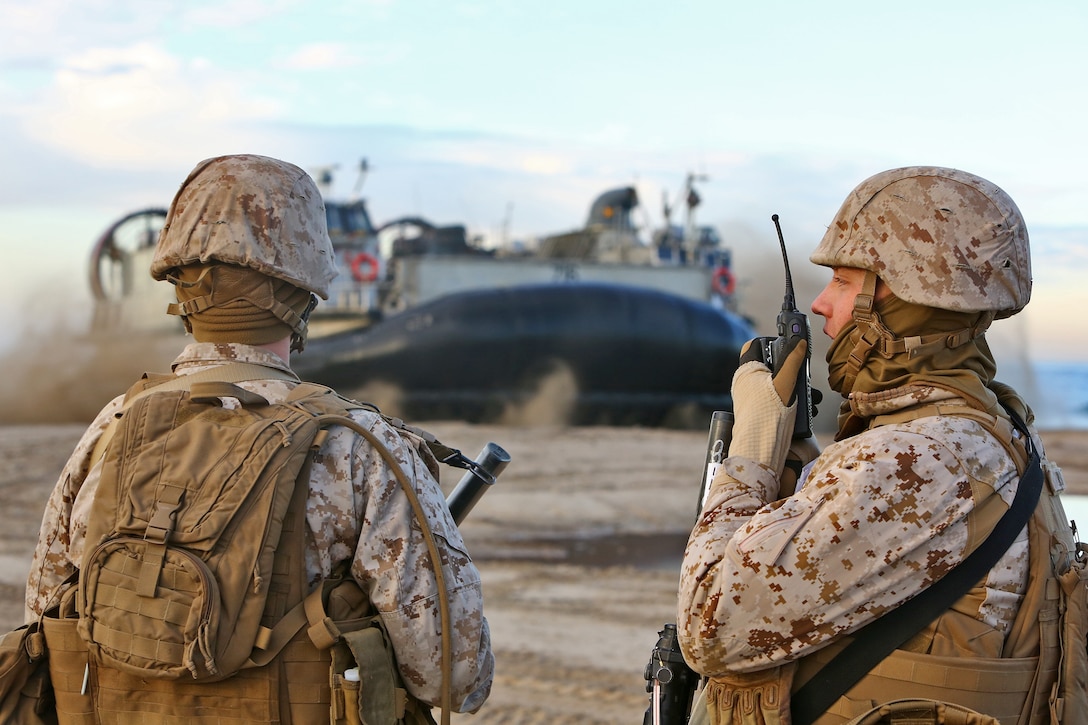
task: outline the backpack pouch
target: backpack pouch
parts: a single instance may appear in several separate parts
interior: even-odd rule
[[[106,541],[87,559],[81,583],[87,615],[80,619],[80,631],[97,658],[131,674],[168,679],[194,679],[204,672],[215,674],[214,653],[210,647],[216,641],[220,598],[216,579],[201,558],[184,549],[163,547],[160,560],[156,559],[155,545],[141,539],[122,537]],[[170,591],[170,596],[140,596],[139,580],[150,568],[159,586]]]
[[[36,725],[57,722],[54,711],[54,698],[45,655],[43,636],[39,629],[39,624],[35,622],[4,634],[0,642],[0,722]]]

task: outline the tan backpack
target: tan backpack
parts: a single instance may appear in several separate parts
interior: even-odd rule
[[[43,622],[61,723],[111,722],[138,725],[154,722],[238,723],[331,721],[337,723],[433,723],[429,707],[406,692],[381,622],[342,562],[333,576],[308,594],[304,569],[304,532],[311,452],[322,446],[328,426],[344,426],[364,438],[391,469],[407,499],[433,562],[442,558],[412,483],[381,439],[347,414],[354,409],[378,410],[311,383],[299,383],[284,402],[274,404],[233,384],[245,380],[298,378],[262,366],[234,363],[185,376],[148,374],[128,391],[119,419],[107,427],[90,460],[102,462],[102,474],[92,508],[78,585]],[[486,481],[488,469],[401,420],[382,416],[418,454],[437,480],[439,462],[473,471],[474,476]],[[441,720],[447,723],[452,706],[452,623],[442,569],[435,569],[442,626]],[[236,398],[242,407],[224,410],[221,398]],[[356,668],[360,676],[353,683],[346,670]]]
[[[143,677],[212,681],[229,677],[241,668],[265,665],[312,614],[309,605],[301,620],[302,602],[280,622],[270,622],[268,614],[285,611],[284,601],[268,606],[274,563],[282,573],[287,548],[301,558],[301,534],[280,541],[289,508],[299,517],[305,506],[310,452],[322,445],[325,427],[345,426],[361,434],[392,467],[435,557],[434,540],[412,487],[382,442],[346,414],[352,409],[377,409],[348,399],[317,383],[299,383],[284,403],[272,404],[228,381],[274,377],[271,369],[236,364],[184,376],[147,376],[127,392],[122,416],[107,432],[94,456],[102,456],[102,475],[88,522],[87,541],[78,586],[78,630],[97,662]],[[437,462],[470,469],[476,464],[422,430],[383,416],[417,451],[437,479]],[[222,397],[234,397],[242,406],[226,411],[221,405]],[[443,615],[447,616],[441,573],[437,571]],[[450,645],[443,637],[444,660]]]
[[[154,394],[135,396],[119,422],[103,457],[101,478],[88,523],[87,540],[79,584],[79,631],[97,661],[142,677],[212,681],[229,677],[246,665],[255,649],[272,578],[272,565],[290,499],[323,421],[296,398],[277,405],[229,383],[196,382],[187,390],[154,390]],[[243,403],[238,409],[224,411],[219,398],[230,396]]]

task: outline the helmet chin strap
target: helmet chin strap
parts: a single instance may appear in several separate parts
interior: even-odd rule
[[[852,316],[857,325],[859,337],[847,360],[843,388],[844,394],[852,391],[858,375],[865,365],[877,344],[883,339],[893,338],[891,331],[887,328],[874,308],[877,276],[872,271],[866,270],[861,291],[855,297]]]
[[[974,325],[957,331],[899,338],[888,328],[875,308],[877,276],[873,271],[866,270],[861,292],[855,298],[852,316],[856,323],[860,335],[847,360],[843,391],[852,391],[858,375],[874,352],[888,360],[898,354],[907,353],[909,359],[943,348],[954,349],[982,335],[994,319],[994,313],[989,311],[982,313]]]
[[[300,316],[300,324],[292,331],[290,349],[291,352],[303,352],[307,338],[309,316],[318,303],[318,296],[311,292],[308,305],[306,309]]]

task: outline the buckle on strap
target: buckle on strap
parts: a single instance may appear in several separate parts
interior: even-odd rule
[[[859,325],[860,336],[850,353],[848,364],[856,370],[860,370],[868,359],[870,353],[881,341],[883,337],[880,331],[874,325],[867,325],[863,327]]]
[[[141,597],[154,597],[160,572],[163,566],[166,552],[166,543],[174,529],[176,513],[181,506],[186,488],[179,486],[167,484],[159,486],[152,513],[144,534],[146,545],[140,564],[137,580],[136,594]]]
[[[873,313],[874,295],[861,292],[856,295],[854,302],[853,314],[855,318],[860,321],[868,322],[873,319]]]
[[[176,514],[182,503],[186,489],[182,486],[164,484],[159,487],[154,506],[144,534],[144,539],[151,543],[160,544],[165,544],[174,528]]]
[[[167,313],[171,315],[188,316],[207,310],[213,306],[213,300],[212,295],[204,295],[206,296],[192,298],[184,302],[167,304]]]
[[[949,333],[940,333],[923,336],[912,336],[892,341],[889,345],[890,352],[906,352],[911,360],[926,352],[941,349],[955,349],[977,337],[974,327]],[[892,343],[895,347],[891,348]]]
[[[856,320],[868,322],[872,320],[874,315],[874,310],[877,276],[872,271],[866,270],[862,285],[862,289],[855,297],[853,307],[853,313]]]

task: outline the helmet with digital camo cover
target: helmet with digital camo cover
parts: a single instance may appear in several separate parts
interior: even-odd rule
[[[961,312],[989,312],[999,319],[1018,313],[1029,301],[1031,288],[1030,255],[1027,228],[1018,207],[1002,189],[982,178],[960,170],[929,166],[914,166],[883,171],[862,182],[847,197],[810,260],[822,266],[860,268],[876,274],[899,299],[925,306]]]
[[[302,169],[290,163],[259,155],[231,155],[212,158],[200,162],[181,185],[170,207],[151,265],[151,275],[158,280],[167,279],[173,269],[216,262],[250,268],[328,299],[329,285],[337,273],[334,251],[328,234],[323,200],[313,179]]]

